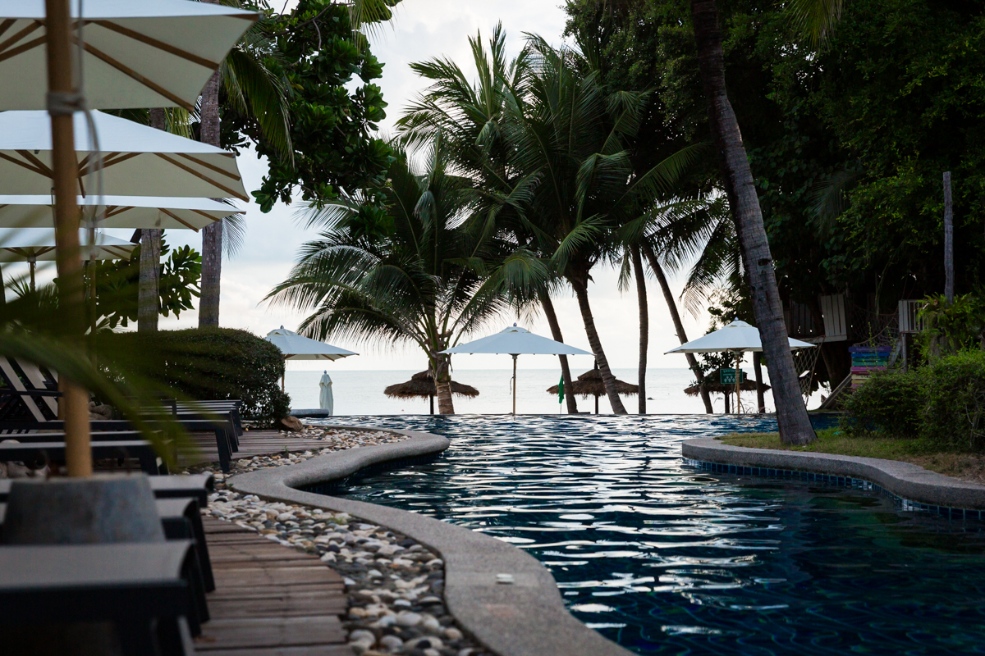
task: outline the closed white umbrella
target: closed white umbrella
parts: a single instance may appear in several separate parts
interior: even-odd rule
[[[303,336],[281,327],[268,333],[265,339],[275,345],[284,355],[285,360],[334,360],[359,354],[354,352]],[[285,384],[285,378],[282,376],[282,391]]]
[[[467,353],[472,354],[507,354],[513,357],[513,414],[516,414],[516,376],[518,355],[523,354],[537,355],[541,354],[554,355],[593,355],[590,352],[547,338],[531,333],[515,324],[498,333],[447,349],[440,353],[447,354]]]
[[[216,147],[94,110],[92,117],[101,150],[102,193],[109,195],[166,196],[216,198],[232,197],[248,200],[237,166],[234,154]],[[52,136],[47,111],[5,111],[0,114],[0,194],[50,195],[53,181]],[[87,122],[81,111],[73,114],[75,142],[75,163],[76,193],[88,196],[99,190],[85,188],[87,176],[93,172],[95,154]]]
[[[79,196],[77,202],[86,218],[92,218],[96,205],[100,207],[96,228],[157,229],[186,229],[199,230],[227,216],[245,212],[238,207],[208,198],[153,197],[148,196]],[[54,226],[53,201],[50,195],[16,195],[12,196],[0,196],[0,228],[41,228]]]
[[[320,389],[319,402],[320,409],[327,411],[328,416],[333,416],[334,412],[334,401],[332,388],[333,382],[325,370],[319,384]]]
[[[203,87],[229,51],[259,16],[254,12],[224,5],[174,0],[70,0],[70,10],[74,25],[79,26],[79,6],[83,11],[85,97],[90,107],[110,109],[181,106],[191,110]],[[0,107],[7,109],[42,109],[46,108],[45,87],[47,69],[44,46],[47,22],[44,0],[17,0],[1,3],[0,12]],[[71,57],[75,60],[78,50],[72,46]],[[77,69],[77,62],[69,66]]]
[[[697,353],[736,352],[735,380],[736,410],[741,412],[739,367],[743,352],[759,352],[763,351],[759,329],[745,322],[737,319],[726,326],[668,351],[665,353]],[[814,344],[794,339],[788,338],[791,350],[814,348]]]

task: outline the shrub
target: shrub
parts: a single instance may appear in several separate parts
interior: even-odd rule
[[[921,383],[924,399],[921,415],[921,432],[922,436],[941,446],[964,450],[979,450],[985,447],[985,351],[975,350],[939,358],[920,370]]]
[[[954,354],[962,350],[980,348],[985,334],[985,299],[974,294],[957,295],[952,302],[948,303],[943,295],[927,297],[918,313],[919,320],[925,325],[916,338],[917,345],[925,360],[930,362],[939,357]]]
[[[113,347],[138,356],[140,372],[153,382],[164,385],[192,399],[241,399],[241,411],[244,418],[270,425],[289,414],[290,398],[279,388],[284,369],[283,355],[274,345],[248,331],[219,328],[209,328],[149,333],[118,333],[108,337]]]
[[[914,372],[887,371],[874,374],[868,380],[845,399],[844,404],[845,415],[842,421],[843,427],[848,434],[855,436],[882,434],[897,437],[915,437],[919,434],[920,410],[923,403],[923,394],[919,375]]]

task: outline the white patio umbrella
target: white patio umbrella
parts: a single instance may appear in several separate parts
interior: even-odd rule
[[[333,416],[334,410],[334,401],[332,388],[333,382],[325,370],[319,384],[320,389],[319,402],[319,406],[321,410],[326,410],[329,416]]]
[[[219,198],[231,197],[248,200],[233,153],[216,147],[101,112],[91,112],[102,155],[102,193],[109,195],[164,196]],[[0,194],[50,195],[53,183],[52,140],[48,114],[42,111],[5,111],[0,114]],[[88,125],[82,112],[74,112],[75,160],[76,192],[89,197],[98,190],[85,188],[87,176],[93,172],[95,155]]]
[[[208,198],[186,198],[139,196],[104,196],[100,198],[94,196],[80,197],[76,199],[85,219],[93,216],[95,206],[100,206],[96,228],[159,229],[184,229],[199,230],[229,215],[242,214],[244,210],[230,204]],[[0,228],[37,228],[52,227],[54,223],[53,200],[50,195],[18,195],[14,196],[0,196]]]
[[[668,351],[665,353],[697,353],[730,352],[736,353],[735,381],[736,391],[736,409],[741,412],[740,393],[739,366],[743,352],[759,352],[763,350],[759,329],[743,321],[737,319],[726,326]],[[788,337],[791,350],[795,350],[816,347],[813,344]]]
[[[525,329],[515,324],[498,333],[447,349],[440,353],[447,354],[467,353],[472,354],[507,354],[513,357],[513,408],[512,413],[516,415],[516,397],[517,359],[520,354],[537,355],[541,354],[556,355],[592,355],[592,353],[531,333]]]
[[[69,4],[73,23],[83,28],[85,93],[89,107],[108,109],[181,106],[192,110],[203,87],[229,51],[259,16],[254,12],[223,5],[175,0],[86,0],[82,3],[72,0]],[[45,45],[47,23],[44,0],[18,0],[3,3],[0,13],[0,107],[7,109],[42,109],[46,108],[45,85],[41,83],[47,76]],[[83,22],[77,19],[80,4],[83,10]],[[78,50],[72,46],[70,55],[75,60]],[[78,68],[74,61],[68,68]]]
[[[28,262],[30,266],[30,284],[32,291],[35,287],[36,262],[41,261],[55,261],[55,234],[53,228],[26,228],[24,229],[0,229],[0,262]],[[100,260],[129,259],[136,244],[111,237],[100,233],[96,234],[95,241],[91,244],[82,238],[80,229],[80,240],[82,244],[81,257],[85,260]]]
[[[354,352],[319,341],[302,336],[281,326],[281,327],[268,333],[265,339],[275,345],[284,355],[285,360],[335,360],[359,354]],[[285,375],[282,379],[282,391],[285,385],[286,370]]]

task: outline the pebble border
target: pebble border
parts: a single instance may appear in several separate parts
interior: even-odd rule
[[[302,489],[342,479],[368,466],[398,462],[439,453],[451,444],[445,437],[415,431],[391,430],[409,438],[395,443],[356,448],[318,456],[289,467],[277,467],[233,476],[228,482],[232,489],[241,494],[345,514],[415,540],[437,553],[444,562],[444,600],[450,614],[463,630],[487,649],[500,656],[633,656],[630,652],[575,619],[567,610],[555,581],[546,568],[531,555],[507,543],[453,524],[395,508],[307,492]],[[359,430],[354,427],[330,426],[325,428]]]

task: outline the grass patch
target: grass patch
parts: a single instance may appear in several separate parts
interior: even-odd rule
[[[976,483],[985,484],[985,457],[981,454],[942,450],[940,446],[921,439],[884,437],[850,437],[837,427],[817,431],[818,439],[806,447],[781,444],[778,433],[755,433],[733,434],[719,438],[726,444],[743,447],[837,454],[850,456],[879,458],[913,463],[935,472]]]

